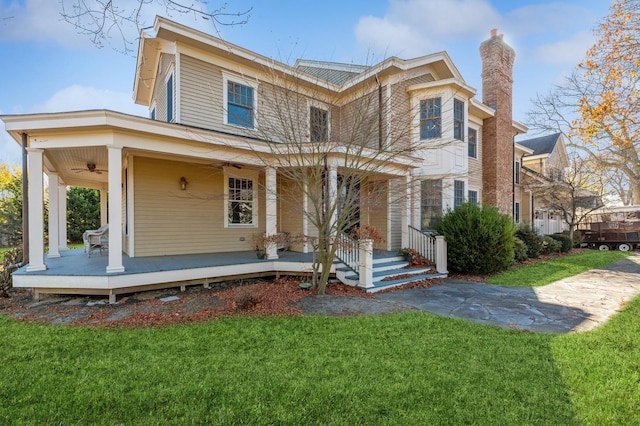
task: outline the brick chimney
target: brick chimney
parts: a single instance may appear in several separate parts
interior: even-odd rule
[[[482,197],[483,203],[495,205],[502,213],[513,214],[513,165],[514,161],[512,123],[512,103],[513,67],[515,56],[515,51],[503,41],[503,35],[497,33],[497,29],[491,29],[490,38],[481,43],[479,50],[482,62],[482,85],[483,103],[495,109],[494,117],[484,120],[482,135],[483,193]]]

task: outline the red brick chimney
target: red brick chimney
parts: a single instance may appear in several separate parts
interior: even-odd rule
[[[490,38],[481,43],[479,51],[482,61],[482,85],[483,103],[495,109],[494,117],[484,120],[482,135],[483,192],[482,199],[483,203],[494,205],[504,213],[513,214],[513,161],[512,106],[513,69],[515,51],[503,41],[503,35],[497,33],[497,29],[491,29]]]

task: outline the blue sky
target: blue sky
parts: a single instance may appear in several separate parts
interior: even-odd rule
[[[479,44],[488,37],[491,28],[497,28],[516,51],[514,74],[514,119],[524,122],[535,93],[545,93],[577,64],[594,41],[592,30],[607,13],[610,2],[606,0],[327,0],[321,2],[306,0],[235,0],[229,4],[229,11],[240,11],[253,7],[247,25],[219,28],[224,39],[261,54],[291,64],[298,58],[365,64],[376,63],[391,55],[406,59],[445,50],[449,53],[467,83],[476,89],[481,100]],[[13,114],[105,108],[146,116],[147,109],[134,104],[132,98],[135,57],[116,52],[117,44],[98,49],[59,17],[61,2],[52,0],[0,0],[0,114]],[[20,149],[0,125],[0,161],[20,163]],[[167,17],[215,35],[211,22],[189,15]],[[147,10],[147,24],[152,26],[154,13],[166,14],[161,7]],[[125,6],[137,0],[114,0]],[[225,2],[208,0],[209,8]]]

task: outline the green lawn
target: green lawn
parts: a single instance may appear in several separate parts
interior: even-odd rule
[[[0,316],[0,424],[371,424],[578,425],[640,424],[640,298],[636,298],[625,310],[599,329],[582,334],[550,335],[514,331],[421,313],[409,313],[341,318],[314,316],[295,318],[225,318],[198,325],[143,329],[93,329],[20,323]]]
[[[629,256],[629,252],[590,250],[582,253],[572,254],[548,261],[522,266],[517,266],[507,271],[487,279],[487,283],[507,286],[520,287],[532,287],[546,285],[558,280],[584,272],[590,269],[603,267]]]

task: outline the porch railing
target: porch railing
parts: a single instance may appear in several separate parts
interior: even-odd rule
[[[436,266],[436,270],[441,273],[447,273],[447,249],[446,242],[443,236],[434,236],[424,232],[410,225],[408,227],[408,247],[416,250],[424,257],[432,262]]]
[[[360,263],[359,254],[359,245],[358,241],[343,233],[336,237],[336,257],[349,268],[355,272],[358,272]]]

